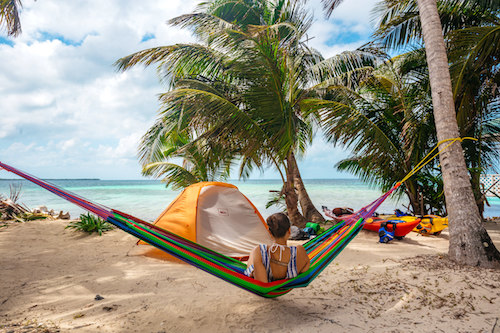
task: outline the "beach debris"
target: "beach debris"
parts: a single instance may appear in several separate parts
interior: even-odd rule
[[[114,304],[110,306],[104,306],[102,309],[105,311],[110,312],[118,309],[118,305],[116,304]]]
[[[1,194],[0,195],[0,220],[14,220],[18,216],[24,213],[29,212],[29,209],[24,205],[17,202],[19,198],[21,191],[21,185],[10,184],[10,194],[8,198]]]
[[[5,221],[13,221],[22,222],[40,219],[65,219],[69,220],[70,216],[69,212],[63,213],[63,211],[56,213],[53,209],[49,210],[46,206],[41,206],[31,210],[24,204],[18,202],[22,190],[22,186],[18,184],[10,184],[10,195],[7,197],[0,193],[0,220]]]
[[[60,333],[60,328],[56,324],[52,322],[46,323],[38,323],[36,319],[32,319],[21,323],[14,323],[0,324],[0,332],[13,333],[26,333],[30,332],[45,333]]]
[[[491,223],[500,223],[500,217],[496,216],[494,217],[489,217],[484,220],[484,222]]]
[[[69,212],[63,213],[63,211],[60,211],[59,215],[56,217],[57,219],[70,220],[71,217],[70,216]]]
[[[5,198],[0,193],[0,218],[3,220],[11,220],[15,219],[15,217],[21,214],[29,212],[29,209],[23,205],[15,202],[9,198]]]
[[[103,300],[105,298],[103,297],[98,294],[97,294],[94,299],[97,301]]]
[[[34,208],[31,212],[34,214],[40,214],[52,219],[60,219],[69,220],[70,216],[69,212],[64,213],[63,211],[56,212],[52,209],[50,210],[45,206],[40,206],[36,208]]]

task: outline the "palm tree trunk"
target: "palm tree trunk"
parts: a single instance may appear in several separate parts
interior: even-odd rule
[[[414,192],[409,190],[408,187],[407,187],[405,191],[409,200],[410,205],[412,209],[412,213],[415,215],[423,215],[421,209],[420,211],[420,207],[418,197],[418,193],[414,193]]]
[[[290,163],[294,164],[294,184],[298,194],[298,200],[304,217],[306,221],[311,221],[316,223],[325,222],[323,215],[316,209],[309,196],[302,180],[298,166],[295,158],[292,152],[289,162]]]
[[[304,228],[306,224],[306,219],[303,217],[298,209],[298,196],[295,189],[294,182],[295,168],[295,164],[291,161],[293,158],[293,154],[290,154],[286,160],[287,164],[286,172],[285,193],[285,200],[287,208],[288,216],[292,225],[294,225],[300,228]]]
[[[500,254],[492,242],[482,223],[472,190],[468,172],[466,166],[462,148],[459,142],[455,142],[440,154],[440,158],[449,223],[450,240],[449,245],[449,258],[457,263],[477,266],[492,267],[499,265],[500,259]],[[455,111],[448,63],[440,19],[437,9],[436,0],[417,0],[425,45],[429,72],[437,136],[439,141],[459,137],[459,131]]]
[[[480,216],[483,221],[484,218],[484,204],[483,195],[481,189],[480,177],[481,171],[477,171],[477,168],[475,171],[471,171],[471,181],[473,193],[476,201],[476,204],[478,208]]]

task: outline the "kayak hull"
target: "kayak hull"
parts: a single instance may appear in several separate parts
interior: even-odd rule
[[[448,217],[442,217],[435,215],[426,215],[421,218],[421,222],[412,230],[423,235],[439,235],[444,229],[448,227]]]
[[[397,222],[396,230],[395,233],[395,237],[404,237],[416,227],[420,222],[420,218],[415,218],[411,220],[407,219],[402,220],[398,218],[390,219],[385,219],[373,217],[366,219],[364,226],[363,224],[363,229],[371,231],[378,232],[382,223],[390,221]],[[393,226],[389,223],[387,226],[387,230],[392,232]]]

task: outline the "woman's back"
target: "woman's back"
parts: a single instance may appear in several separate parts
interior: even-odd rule
[[[246,274],[264,282],[269,282],[275,280],[292,278],[309,269],[309,259],[305,250],[302,246],[291,246],[291,247],[275,244],[269,246],[262,244],[251,253]]]
[[[248,262],[248,266],[245,274],[258,280],[264,282],[281,279],[292,278],[309,269],[310,261],[306,252],[303,246],[291,247],[287,247],[287,241],[290,236],[290,222],[287,216],[282,213],[276,213],[268,217],[266,221],[270,232],[275,242],[269,246],[262,244],[254,249],[251,253]]]
[[[278,254],[276,251],[272,253],[272,245],[269,250],[270,254],[270,268],[272,275],[275,280],[281,279],[288,278],[287,273],[290,269],[296,271],[296,248],[285,247],[285,249]],[[293,251],[293,256],[291,255]],[[290,266],[291,260],[292,262]]]

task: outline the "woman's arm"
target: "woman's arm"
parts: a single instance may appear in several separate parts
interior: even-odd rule
[[[302,273],[306,271],[310,268],[310,260],[305,249],[302,245],[298,245],[297,248],[297,267],[298,273]]]
[[[264,264],[263,264],[259,246],[257,246],[251,253],[249,259],[247,263],[247,265],[253,265],[254,267],[253,278],[259,281],[264,282],[268,282],[266,269],[265,268]]]

